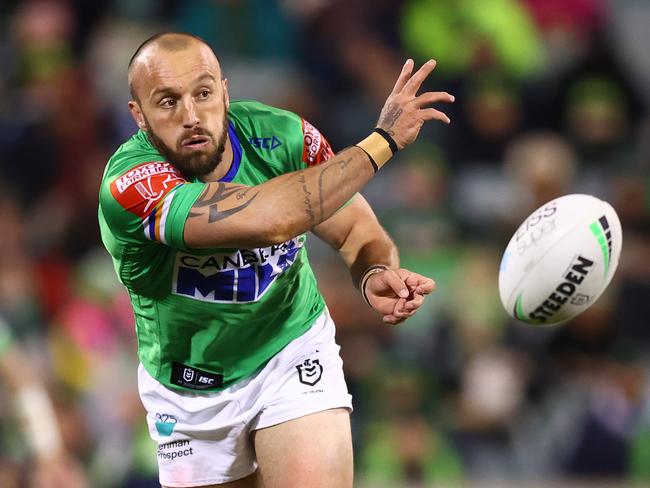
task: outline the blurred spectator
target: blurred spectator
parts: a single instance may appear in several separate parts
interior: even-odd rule
[[[576,156],[567,141],[557,134],[538,132],[524,135],[514,140],[509,147],[504,162],[504,167],[516,188],[512,205],[513,211],[504,216],[510,226],[515,226],[534,210],[550,200],[571,192],[574,186],[574,179],[577,168]]]
[[[538,34],[529,13],[519,2],[512,0],[467,1],[459,2],[439,0],[408,0],[406,4],[401,22],[403,41],[409,52],[421,61],[432,57],[440,62],[441,70],[450,74],[482,71],[496,67],[513,76],[531,77],[538,74],[543,66],[544,58]]]
[[[27,459],[33,463],[33,470],[24,473],[27,485],[41,488],[56,487],[82,488],[89,486],[77,460],[68,451],[69,447],[65,441],[62,423],[57,417],[57,413],[44,384],[32,367],[27,355],[12,338],[8,324],[0,316],[0,379],[4,390],[8,392],[13,404],[13,417],[19,421],[23,441],[27,451]],[[15,466],[7,466],[2,476],[3,486],[9,487],[20,486],[18,479],[21,475]]]
[[[543,40],[546,53],[547,66],[551,73],[556,74],[567,69],[579,61],[589,49],[597,31],[603,28],[607,19],[606,9],[602,0],[524,0]]]

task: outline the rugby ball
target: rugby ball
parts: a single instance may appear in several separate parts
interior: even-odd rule
[[[501,300],[507,312],[513,317],[526,323],[540,325],[555,325],[575,317],[593,304],[610,282],[618,265],[622,243],[622,230],[618,216],[610,204],[595,197],[584,194],[570,194],[550,201],[533,212],[520,226],[511,239],[504,253],[499,270],[499,291]]]

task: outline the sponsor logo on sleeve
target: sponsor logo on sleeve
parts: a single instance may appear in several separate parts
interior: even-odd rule
[[[133,168],[113,181],[110,186],[111,193],[121,206],[143,219],[152,211],[161,200],[166,195],[175,187],[185,182],[179,171],[167,162],[145,162]]]
[[[165,226],[172,195],[166,198],[174,188],[186,182],[177,169],[167,162],[145,162],[133,168],[113,181],[110,186],[111,193],[118,203],[127,210],[142,219],[145,238],[165,243]]]
[[[303,154],[302,158],[304,162],[310,166],[319,164],[325,161],[335,154],[334,153],[329,143],[316,127],[315,127],[306,120],[302,119],[303,136],[304,140],[303,149]]]

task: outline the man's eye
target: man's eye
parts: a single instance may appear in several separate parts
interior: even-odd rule
[[[165,98],[167,99],[163,99],[159,104],[164,107],[168,107],[166,108],[172,107],[176,105],[176,100],[175,100],[171,98]]]
[[[200,92],[200,98],[206,99],[207,98],[210,96],[210,91],[208,90],[204,90]]]

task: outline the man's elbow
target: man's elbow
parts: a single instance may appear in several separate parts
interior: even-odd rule
[[[261,236],[266,243],[267,246],[281,244],[305,232],[309,229],[287,219],[280,219],[276,217],[267,221],[264,226],[265,229]]]

